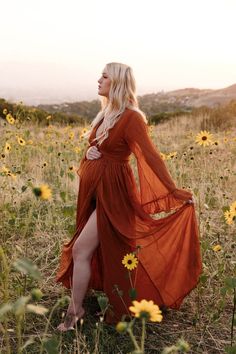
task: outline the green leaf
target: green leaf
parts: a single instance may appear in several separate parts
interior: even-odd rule
[[[0,307],[0,319],[2,319],[8,312],[12,310],[13,306],[12,304],[8,303],[4,304]]]
[[[14,268],[20,272],[29,276],[34,279],[39,280],[41,277],[41,275],[36,265],[32,263],[29,259],[24,258],[22,259],[16,260],[13,264]]]
[[[236,354],[236,346],[231,346],[233,347],[227,347],[225,348],[225,352],[228,354]]]
[[[30,135],[30,131],[28,130],[26,131],[25,132],[25,137],[28,139]]]
[[[109,303],[109,301],[107,297],[103,295],[102,296],[98,296],[97,300],[100,307],[102,311],[106,309]]]
[[[208,278],[208,276],[204,274],[203,273],[200,277],[200,282],[203,284],[205,284]]]
[[[68,173],[68,176],[71,180],[72,182],[75,178],[74,174],[70,173]]]
[[[48,151],[49,153],[53,152],[53,147],[51,146],[48,147]]]
[[[59,341],[56,337],[52,337],[52,338],[44,340],[43,343],[43,347],[46,351],[49,354],[58,354]]]
[[[131,300],[135,300],[137,297],[137,292],[135,288],[131,288],[130,290],[129,288],[129,295],[131,299]]]
[[[226,287],[230,288],[228,289],[232,289],[236,288],[236,278],[227,278],[226,277],[225,282]]]
[[[63,207],[62,211],[64,216],[73,216],[74,214],[75,209],[74,205],[72,206],[67,206]]]
[[[60,196],[63,201],[64,203],[66,199],[66,194],[63,190],[61,193],[60,191]]]

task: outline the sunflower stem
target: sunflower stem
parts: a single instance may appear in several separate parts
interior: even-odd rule
[[[144,352],[144,347],[146,332],[146,325],[145,327],[146,323],[145,318],[142,318],[142,329],[141,344],[141,350],[143,354]]]
[[[135,350],[140,352],[141,350],[141,349],[138,344],[134,335],[132,331],[132,327],[130,327],[132,326],[128,327],[127,332],[128,332],[131,339],[134,345],[135,349]]]

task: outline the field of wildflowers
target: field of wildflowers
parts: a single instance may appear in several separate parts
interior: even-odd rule
[[[70,293],[55,282],[55,278],[61,247],[73,234],[75,226],[76,204],[78,185],[77,168],[87,146],[87,140],[83,137],[89,126],[61,126],[53,122],[53,114],[47,117],[49,125],[44,128],[21,119],[4,109],[0,121],[1,138],[0,153],[0,241],[0,353],[179,353],[183,352],[198,353],[235,353],[235,336],[233,331],[235,324],[236,290],[236,239],[235,235],[236,201],[235,187],[236,177],[236,128],[232,126],[227,131],[214,127],[210,132],[203,125],[204,117],[180,116],[156,126],[150,126],[150,135],[160,152],[179,188],[190,188],[193,193],[198,217],[203,265],[203,270],[198,287],[187,297],[180,311],[165,310],[161,313],[156,305],[145,300],[141,304],[134,301],[132,309],[136,319],[128,323],[124,321],[113,327],[104,323],[104,313],[109,305],[104,294],[91,293],[86,302],[87,315],[74,330],[64,334],[57,333],[56,328],[65,312]],[[128,272],[134,272],[138,264],[138,255],[129,254],[121,261]],[[135,162],[133,158],[132,162],[135,172]]]

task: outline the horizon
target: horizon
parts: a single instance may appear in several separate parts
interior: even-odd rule
[[[0,53],[0,96],[9,100],[22,101],[28,104],[39,104],[99,99],[97,92],[97,81],[106,63],[113,61],[126,63],[133,68],[137,86],[137,96],[161,92],[167,92],[186,88],[209,89],[221,89],[236,84],[236,48],[233,44],[235,31],[234,18],[236,3],[232,0],[216,1],[218,2],[200,0],[196,3],[186,0],[172,1],[149,0],[136,2],[121,0],[114,13],[108,0],[89,0],[85,3],[80,0],[60,1],[53,0],[49,2],[42,0],[39,4],[28,0],[3,2],[1,9],[3,14],[11,14],[10,25],[8,16],[2,16],[0,27],[1,44]]]
[[[47,98],[31,98],[27,95],[28,99],[22,100],[21,98],[11,97],[12,96],[7,97],[3,97],[1,94],[1,87],[0,89],[0,98],[4,99],[9,102],[16,103],[21,101],[26,105],[38,106],[39,105],[54,105],[67,103],[71,103],[87,101],[89,102],[94,100],[98,100],[102,96],[97,95],[97,97],[93,97],[86,99],[78,99],[71,97],[71,98],[67,96],[65,99],[57,95],[55,100],[51,99],[47,96]],[[225,87],[217,88],[212,89],[212,88],[187,87],[178,88],[171,90],[162,90],[154,92],[150,92],[139,94],[137,92],[137,97],[141,97],[147,95],[158,94],[162,93],[165,94],[170,93],[175,91],[188,90],[194,89],[199,90],[210,90],[215,91],[227,88],[232,86],[236,86],[236,83],[234,83],[230,85]],[[22,97],[24,96],[19,96]],[[40,102],[37,101],[39,100]]]

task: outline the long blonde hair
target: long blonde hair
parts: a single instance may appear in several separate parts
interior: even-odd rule
[[[93,141],[97,140],[97,144],[100,145],[109,135],[108,131],[115,125],[126,108],[139,112],[146,123],[147,123],[147,119],[145,114],[139,108],[139,107],[136,95],[136,84],[132,68],[127,65],[120,63],[113,62],[107,64],[105,68],[110,79],[111,79],[111,83],[109,93],[109,98],[103,96],[101,99],[101,109],[93,120],[91,124],[91,129],[83,136],[88,137],[91,133],[93,128],[104,118],[104,130],[98,137],[93,139]]]

